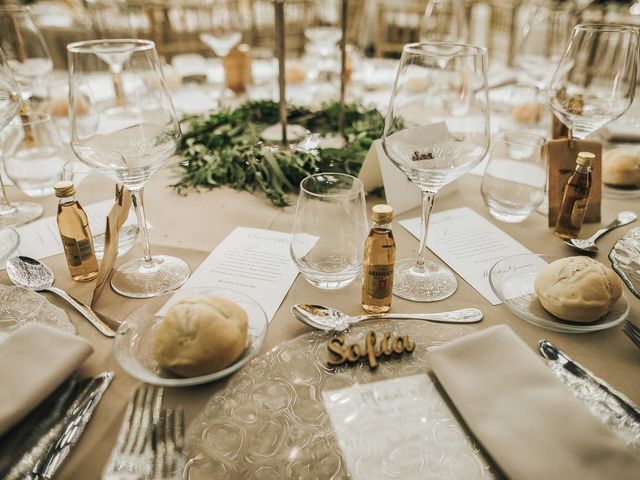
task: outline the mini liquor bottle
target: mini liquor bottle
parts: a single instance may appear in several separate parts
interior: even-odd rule
[[[565,187],[561,206],[558,215],[554,233],[559,237],[566,240],[577,237],[584,219],[591,190],[592,182],[591,166],[595,155],[589,152],[580,152],[576,161],[576,168]]]
[[[393,210],[391,206],[382,204],[373,207],[373,225],[365,242],[364,251],[364,267],[362,289],[362,308],[369,313],[383,313],[389,311],[391,305],[396,247],[391,227],[393,216]]]
[[[70,274],[75,281],[84,282],[92,280],[97,276],[99,268],[95,252],[87,215],[75,197],[75,185],[69,181],[62,181],[54,184],[55,195],[59,198],[57,213],[57,222]]]

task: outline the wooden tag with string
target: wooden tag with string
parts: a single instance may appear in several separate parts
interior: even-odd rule
[[[128,216],[131,205],[131,197],[129,192],[120,185],[116,185],[115,203],[107,217],[104,248],[104,254],[96,280],[96,284],[90,306],[94,307],[105,285],[107,284],[118,256],[118,241],[119,233]]]

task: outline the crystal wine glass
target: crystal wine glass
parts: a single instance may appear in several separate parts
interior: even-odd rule
[[[457,0],[429,0],[426,5],[425,12],[422,21],[419,34],[419,38],[421,42],[434,41],[458,43],[466,41],[468,33],[467,21],[464,6],[464,2]]]
[[[0,130],[3,130],[20,109],[22,103],[20,90],[11,70],[8,65],[2,50],[0,48]],[[43,208],[38,204],[31,202],[8,202],[2,174],[0,174],[0,226],[18,226],[29,222],[40,217],[43,212]],[[4,159],[7,141],[3,131],[2,140],[2,156]]]
[[[420,244],[418,258],[402,259],[396,265],[394,295],[416,301],[435,301],[449,297],[457,289],[457,280],[449,268],[426,259],[427,226],[436,195],[443,186],[455,180],[480,162],[487,152],[490,140],[487,82],[487,49],[464,44],[424,42],[404,46],[383,132],[383,148],[389,158],[422,191],[422,214]]]
[[[29,7],[25,6],[9,5],[0,7],[0,46],[3,50],[9,65],[13,72],[22,90],[23,109],[29,108],[34,97],[34,86],[40,81],[53,69],[53,64],[45,41],[39,29],[35,23]]]
[[[69,89],[71,144],[73,150],[79,159],[125,187],[130,192],[144,243],[144,257],[127,262],[116,270],[112,279],[112,288],[122,295],[140,298],[152,297],[179,287],[189,277],[189,267],[183,260],[167,255],[151,255],[143,199],[143,187],[150,177],[158,171],[175,152],[181,137],[180,129],[171,100],[166,89],[154,43],[146,40],[119,39],[77,42],[67,46],[69,57]],[[87,109],[98,122],[87,121]]]
[[[338,0],[312,0],[307,3],[305,36],[312,50],[318,52],[321,56],[325,57],[329,56],[336,47],[342,36],[342,32],[340,24],[340,10]]]
[[[549,103],[552,110],[570,130],[570,137],[582,139],[623,114],[630,106],[634,97],[635,90],[639,36],[637,27],[622,25],[600,24],[582,24],[576,26],[555,71],[549,87]]]

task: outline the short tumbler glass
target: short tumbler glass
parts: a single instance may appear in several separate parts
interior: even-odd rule
[[[363,263],[364,244],[368,230],[364,192],[362,182],[353,176],[336,173],[319,173],[305,178],[301,183],[294,224],[290,242],[290,254],[305,279],[314,286],[325,289],[335,289],[344,287],[353,281],[361,272]]]
[[[487,166],[482,179],[481,188],[482,195],[491,215],[498,220],[509,223],[516,223],[524,221],[544,199],[547,179],[547,168],[546,157],[543,152],[545,141],[544,137],[524,132],[507,132],[493,142],[493,146]]]

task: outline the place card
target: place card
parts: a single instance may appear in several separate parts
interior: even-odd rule
[[[229,289],[246,295],[261,305],[270,321],[274,316],[296,277],[298,270],[289,253],[290,234],[268,230],[243,227],[238,227],[226,237],[189,278],[182,288],[216,287]],[[161,311],[163,311],[180,298],[179,291]]]
[[[55,216],[50,216],[32,222],[23,226],[15,227],[20,236],[20,245],[16,253],[18,255],[23,255],[38,259],[41,259],[62,253],[63,249]],[[114,203],[114,199],[108,199],[100,202],[83,206],[83,208],[88,216],[91,232],[94,237],[105,233],[106,225],[106,218]],[[129,213],[124,225],[136,224],[136,217],[133,208]],[[152,228],[148,222],[148,228]]]
[[[427,241],[428,248],[457,273],[493,305],[497,305],[501,303],[491,288],[488,278],[489,270],[499,259],[518,254],[533,253],[489,221],[467,207],[459,208],[433,214],[430,220]],[[418,239],[420,234],[420,217],[398,222]]]
[[[402,478],[408,480],[430,478],[458,478],[473,479],[488,478],[485,465],[439,393],[435,385],[425,373],[364,384],[358,384],[344,389],[323,392],[324,405],[327,411],[351,479],[356,480],[376,478],[381,480]]]

